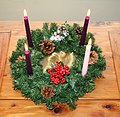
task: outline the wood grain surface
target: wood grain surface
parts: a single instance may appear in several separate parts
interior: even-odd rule
[[[9,43],[10,35],[10,32],[0,32],[0,90],[1,88],[3,76],[3,73],[5,69],[5,65],[7,57],[7,53],[9,45],[8,47]]]
[[[119,92],[120,90],[120,30],[112,30],[114,31],[110,31],[109,34],[110,39],[111,43],[111,45],[113,56],[114,63],[116,72],[118,86],[119,88]]]
[[[57,105],[55,107],[53,110],[47,110],[44,104],[36,105],[30,100],[26,100],[22,95],[20,91],[17,91],[13,90],[13,86],[12,82],[9,58],[11,56],[11,52],[15,50],[18,39],[21,38],[25,37],[25,31],[23,22],[14,21],[8,22],[10,21],[0,21],[0,73],[2,74],[0,77],[0,84],[2,80],[2,83],[0,93],[0,117],[53,117],[57,116],[64,117],[120,117],[120,45],[120,22],[92,22],[90,23],[88,31],[92,32],[94,35],[96,39],[96,44],[98,44],[102,49],[107,62],[107,68],[103,73],[104,78],[98,79],[96,79],[95,84],[96,82],[96,86],[95,90],[90,93],[88,93],[77,101],[77,109],[71,111],[67,105]],[[31,22],[31,29],[42,28],[42,26],[44,22],[36,21],[38,22]],[[53,111],[59,106],[60,106],[60,110],[58,114]],[[57,21],[58,25],[64,23],[62,22]],[[81,22],[75,22],[80,24],[80,25],[84,24]],[[73,24],[73,22],[69,22],[67,23]]]
[[[42,104],[37,106],[32,102],[28,100],[0,100],[0,109],[2,113],[0,113],[0,117],[6,116],[7,117],[57,117],[55,116],[60,117],[120,117],[120,101],[116,100],[84,100],[80,100],[76,102],[78,105],[77,109],[73,111],[69,110],[68,106],[64,105],[61,105],[61,109],[59,113],[55,113],[54,110],[47,110],[45,106],[45,105]]]

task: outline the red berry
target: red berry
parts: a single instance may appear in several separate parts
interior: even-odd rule
[[[49,69],[47,69],[47,72],[50,74],[53,72]]]
[[[65,65],[64,67],[66,70],[69,69],[68,65]]]
[[[62,78],[61,81],[63,83],[67,80],[64,78]]]
[[[70,71],[68,65],[64,65],[64,68],[62,65],[59,61],[56,61],[56,63],[57,65],[50,70],[49,68],[47,71],[51,76],[50,79],[53,83],[57,85],[57,84],[62,83],[64,83],[66,80],[64,76],[65,75],[69,75],[70,73]]]
[[[56,61],[56,64],[58,65],[62,64],[58,61]]]
[[[63,76],[65,73],[65,69],[63,69],[62,72]]]
[[[69,75],[70,73],[70,71],[68,69],[66,72],[66,75]]]
[[[53,77],[50,78],[52,82],[53,81],[56,79]]]
[[[55,81],[53,81],[54,84],[59,84]]]
[[[57,77],[54,81],[55,84],[59,84],[60,82],[60,81]]]

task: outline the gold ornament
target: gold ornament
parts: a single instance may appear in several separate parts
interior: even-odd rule
[[[43,71],[44,73],[47,69],[52,67],[52,65],[55,66],[56,65],[56,61],[62,61],[62,62],[70,67],[71,67],[73,62],[75,59],[74,54],[73,56],[73,52],[71,53],[66,53],[62,51],[61,51],[58,53],[55,52],[53,53],[49,56],[41,61],[41,63],[43,66]]]

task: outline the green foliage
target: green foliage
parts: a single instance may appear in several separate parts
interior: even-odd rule
[[[43,67],[40,61],[44,59],[48,55],[45,55],[41,52],[40,47],[41,41],[45,38],[50,39],[53,33],[57,30],[58,26],[56,23],[52,23],[49,25],[48,23],[44,23],[42,30],[38,29],[34,30],[32,30],[32,38],[34,46],[34,48],[29,48],[29,49],[31,53],[31,60],[33,69],[33,73],[32,77],[27,75],[26,65],[26,61],[24,60],[17,61],[18,57],[24,55],[24,43],[26,43],[26,39],[21,39],[18,41],[16,50],[12,52],[12,56],[10,58],[11,66],[10,64],[11,69],[11,73],[13,77],[14,89],[17,90],[21,90],[22,94],[27,98],[29,98],[34,101],[35,104],[44,103],[46,103],[46,105],[48,109],[52,109],[52,105],[57,102],[58,103],[67,103],[70,107],[71,109],[75,109],[76,107],[75,101],[80,97],[84,96],[84,94],[90,92],[95,88],[95,84],[94,82],[97,77],[101,77],[102,75],[102,71],[106,69],[106,61],[104,57],[102,55],[102,50],[98,46],[94,44],[95,40],[95,39],[92,33],[88,33],[86,37],[86,41],[84,46],[79,47],[79,43],[80,39],[75,33],[75,28],[80,25],[74,23],[73,26],[68,25],[70,24],[65,24],[65,25],[69,32],[69,36],[67,37],[63,40],[59,42],[53,41],[54,45],[55,43],[55,48],[54,52],[58,52],[63,51],[69,53],[73,52],[76,59],[75,60],[72,67],[70,69],[70,75],[66,76],[65,75],[66,81],[64,84],[60,84],[56,85],[50,81],[50,75],[46,72],[43,73]],[[83,63],[86,46],[86,45],[91,37],[92,41],[92,50],[96,51],[99,57],[98,61],[94,64],[90,65],[89,64],[88,71],[85,77],[83,78],[81,74]],[[44,98],[41,93],[41,91],[46,85],[51,85],[54,89],[54,91],[55,95],[51,98]]]

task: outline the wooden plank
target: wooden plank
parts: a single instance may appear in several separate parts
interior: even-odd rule
[[[0,31],[6,31],[9,30],[7,31],[12,30],[10,31],[18,30],[24,30],[24,24],[23,20],[19,21],[0,21]],[[98,28],[107,29],[112,29],[113,27],[116,28],[120,28],[120,22],[112,22],[108,21],[104,22],[98,21],[100,22],[94,22],[90,21],[89,26],[90,28],[94,28],[94,29]],[[30,25],[31,29],[41,28],[43,24],[43,23],[47,22],[49,21],[31,21],[30,20]],[[73,24],[74,22],[80,24],[82,27],[83,25],[83,21],[68,21],[69,24]],[[49,22],[55,22],[59,24],[61,24],[65,22],[63,21],[50,21]]]
[[[108,32],[104,31],[89,30],[92,31],[94,34],[96,39],[96,43],[103,49],[103,55],[105,55],[107,62],[107,68],[103,74],[105,78],[103,79],[97,79],[96,82],[96,89],[92,92],[85,95],[84,98],[105,99],[118,99],[120,98],[117,84],[113,61],[112,54],[111,50],[110,45],[108,34]],[[7,60],[4,76],[3,84],[1,90],[1,95],[0,99],[23,99],[22,95],[21,95],[20,91],[14,91],[12,87],[13,87],[12,80],[10,74],[10,68],[9,66],[10,64],[8,59]],[[17,30],[19,31],[12,31],[11,34],[11,39],[9,47],[8,56],[8,58],[11,56],[13,50],[15,50],[17,42],[18,39],[24,37],[25,35],[25,31],[21,30]]]
[[[94,35],[96,39],[96,44],[100,46],[98,47],[101,47],[103,51],[103,55],[105,56],[107,64],[106,69],[103,73],[103,76],[106,78],[101,79],[97,79],[96,82],[96,89],[92,92],[85,95],[85,99],[86,97],[88,98],[107,99],[116,99],[116,98],[120,99],[119,91],[118,90],[118,86],[117,84],[115,71],[114,66],[113,59],[112,55],[111,48],[108,35],[108,32],[104,31],[100,30],[102,31],[97,31],[93,29],[94,30],[90,30]]]
[[[18,30],[25,30],[24,21],[0,21],[0,31],[4,31],[9,30],[13,31]],[[30,25],[31,29],[42,28],[43,24],[44,23],[49,21],[30,21]],[[64,23],[64,20],[62,23],[61,21],[57,21],[58,24]],[[52,21],[50,22],[54,22],[56,21]]]
[[[117,27],[115,28],[120,27],[120,21],[116,22],[118,21],[100,21],[92,22],[91,20],[91,25],[95,27],[99,26],[99,27],[103,28],[101,27],[108,27],[106,28],[110,27],[109,28],[115,27]]]
[[[10,36],[10,31],[9,33],[7,32],[2,33],[4,32],[0,32],[0,87],[1,89],[2,79],[4,70],[6,61],[8,48]]]
[[[54,117],[58,116],[63,117],[120,117],[120,101],[114,100],[80,100],[77,102],[78,106],[77,109],[73,110],[74,111],[69,110],[69,107],[65,105],[59,105],[60,107],[60,111],[57,113],[54,112],[56,107],[52,110],[47,110],[44,104],[36,106],[34,103],[28,100],[0,100],[0,112],[1,110],[0,116],[3,117],[21,117]]]
[[[1,88],[0,99],[14,99],[14,97],[21,97],[18,99],[23,99],[25,98],[21,96],[23,95],[19,92],[21,91],[15,91],[13,88],[12,80],[11,75],[10,65],[9,58],[11,55],[13,50],[14,51],[16,48],[17,42],[19,38],[21,38],[25,37],[25,31],[21,30],[17,30],[19,31],[13,31],[11,32],[11,36],[9,46],[8,55],[7,57],[5,69],[3,79],[3,83]]]
[[[21,21],[0,21],[0,31],[12,30],[10,31],[15,30],[23,29],[22,30],[24,29],[23,24],[23,22]]]
[[[20,38],[24,37],[25,35],[24,25],[23,22],[0,22],[0,30],[3,33],[7,31],[12,30],[11,36],[11,40],[9,46],[8,54],[5,68],[3,76],[3,81],[1,90],[0,95],[0,117],[14,117],[12,116],[19,117],[19,116],[26,117],[38,117],[36,116],[43,117],[53,117],[57,116],[68,117],[120,117],[120,97],[118,87],[119,81],[118,81],[120,77],[116,77],[116,73],[119,73],[120,66],[117,66],[118,63],[114,64],[117,59],[118,62],[120,56],[112,54],[111,47],[109,40],[108,34],[108,30],[113,32],[110,32],[110,41],[112,36],[113,38],[111,42],[114,41],[114,35],[117,39],[118,35],[116,36],[112,33],[116,33],[118,31],[113,31],[114,29],[118,30],[120,26],[120,22],[115,22],[109,23],[105,22],[101,23],[91,23],[89,26],[89,31],[93,33],[94,33],[96,39],[96,43],[102,48],[103,52],[107,61],[107,67],[106,71],[103,72],[103,76],[106,78],[96,80],[96,89],[92,92],[87,94],[77,102],[78,106],[76,110],[72,111],[69,110],[68,106],[64,105],[62,105],[62,109],[59,114],[55,114],[53,110],[51,111],[47,110],[44,104],[37,106],[31,101],[29,100],[25,100],[20,91],[16,91],[12,88],[13,86],[11,76],[10,74],[9,59],[13,50],[15,50],[17,41]],[[32,29],[41,28],[43,24],[43,22],[31,22],[31,25]],[[116,50],[116,45],[114,44],[114,48],[116,53],[119,52],[119,49]],[[117,47],[119,45],[118,40],[114,42],[114,43],[118,42]],[[0,46],[1,48],[1,43],[2,41],[0,39]],[[56,23],[60,24],[63,22],[58,22]],[[75,22],[78,23],[83,24],[80,22]],[[67,22],[70,23],[74,23],[72,22]],[[117,69],[115,72],[115,68]],[[113,60],[114,57],[114,62]]]
[[[117,77],[117,81],[119,88],[119,92],[120,90],[120,30],[113,30],[115,31],[110,31],[109,34],[110,39],[112,48],[113,55],[114,61],[116,72]]]

